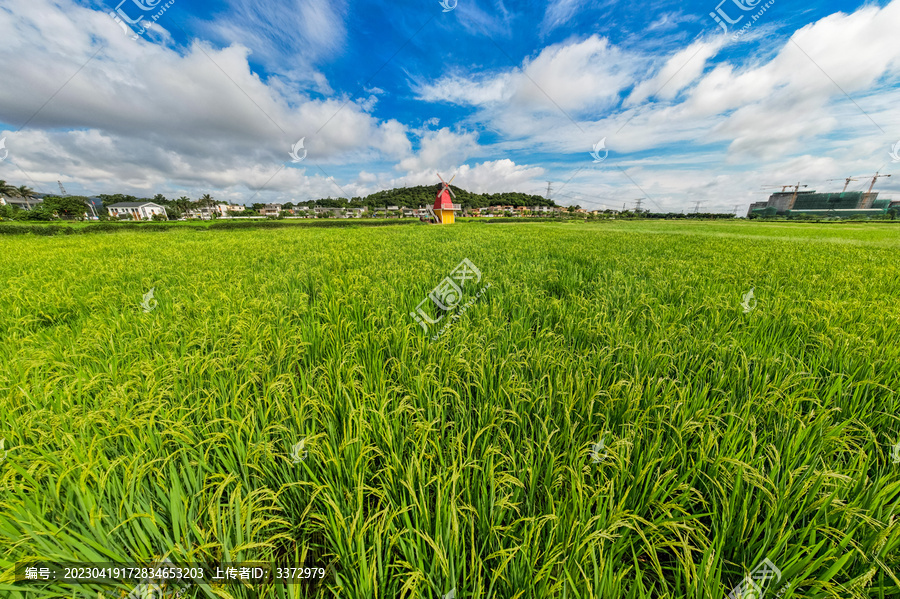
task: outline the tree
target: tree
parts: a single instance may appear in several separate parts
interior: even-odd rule
[[[22,210],[19,212],[21,220],[38,221],[49,221],[53,219],[53,212],[42,204],[40,204],[30,210]]]
[[[164,195],[160,194],[156,194],[153,198],[153,202],[160,204],[167,204],[168,202],[167,198]]]
[[[186,196],[182,196],[177,199],[172,201],[172,204],[179,214],[179,216],[189,210],[192,204],[191,200]]]
[[[19,193],[18,188],[14,186],[9,184],[5,180],[0,180],[0,194],[5,195],[9,197],[18,197]]]
[[[49,196],[45,196],[42,206],[50,213],[56,213],[62,218],[77,218],[82,219],[87,209],[87,198],[82,196],[69,196],[65,197]]]

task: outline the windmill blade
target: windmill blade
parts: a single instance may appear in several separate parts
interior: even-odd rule
[[[446,188],[449,192],[452,198],[455,200],[455,195],[451,188],[450,189],[449,184]]]
[[[443,184],[444,182],[444,181],[440,174],[438,173],[436,173],[439,178],[440,179]]]
[[[449,182],[448,181],[448,186],[451,182],[452,184],[453,179],[455,179],[456,174],[454,174],[451,178]]]

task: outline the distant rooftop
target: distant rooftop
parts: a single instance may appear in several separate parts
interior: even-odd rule
[[[114,204],[109,205],[108,208],[134,208],[148,205],[152,205],[157,206],[154,202],[147,201],[143,202],[121,202]]]

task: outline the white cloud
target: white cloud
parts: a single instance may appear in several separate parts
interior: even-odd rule
[[[420,141],[420,149],[416,155],[401,160],[397,168],[406,171],[420,171],[430,169],[442,169],[446,170],[449,165],[458,164],[478,150],[478,143],[474,133],[453,133],[446,127],[436,131],[426,131]]]
[[[658,72],[654,77],[647,79],[636,85],[626,101],[626,105],[632,105],[640,103],[653,96],[664,99],[672,99],[682,90],[695,81],[703,72],[708,62],[727,41],[721,36],[717,36],[709,41],[699,40],[673,55]]]
[[[8,145],[15,148],[16,163],[38,181],[74,178],[83,184],[142,190],[159,184],[258,188],[289,159],[288,150],[301,137],[305,137],[310,160],[330,171],[350,153],[398,159],[412,152],[405,125],[395,120],[380,121],[366,112],[372,104],[341,99],[316,100],[283,94],[283,86],[267,84],[249,69],[247,48],[238,45],[217,49],[196,41],[181,53],[164,45],[129,39],[109,15],[63,2],[43,0],[10,0],[12,11],[0,10],[0,28],[15,60],[0,61],[0,122],[29,125],[21,132],[7,131]],[[291,167],[268,183],[273,191],[324,177],[317,169],[306,179]],[[50,101],[34,116],[35,110],[50,97]]]
[[[547,6],[541,26],[541,29],[546,32],[567,24],[582,8],[583,0],[552,0]],[[609,1],[604,4],[608,5]]]
[[[315,68],[316,63],[337,53],[342,49],[347,36],[346,19],[348,11],[347,0],[229,0],[227,10],[214,15],[214,19],[209,21],[205,29],[210,38],[225,45],[236,44],[249,48],[256,60],[276,70],[289,80],[314,83],[319,92],[332,93],[326,80]]]
[[[546,47],[532,60],[526,60],[521,67],[492,75],[470,76],[454,74],[432,83],[418,86],[418,97],[426,101],[454,103],[464,105],[491,107],[502,103],[512,109],[529,113],[538,112],[558,112],[560,107],[567,111],[581,111],[606,107],[615,102],[620,91],[632,83],[637,68],[635,58],[610,45],[607,39],[594,35],[582,41],[557,44]]]

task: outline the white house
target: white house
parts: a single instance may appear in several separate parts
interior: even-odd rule
[[[419,207],[418,209],[406,208],[403,209],[403,215],[406,217],[416,217],[421,218],[429,216],[428,211],[425,207]]]
[[[122,215],[126,215],[134,220],[150,220],[154,215],[159,214],[167,217],[165,207],[151,202],[122,202],[106,206],[110,216],[118,219]]]
[[[336,208],[315,206],[313,209],[317,217],[323,215],[327,213],[334,217],[344,217],[342,208]]]
[[[0,194],[0,205],[5,205],[16,206],[25,210],[29,210],[41,204],[43,199],[32,197],[7,197]]]
[[[225,217],[229,216],[227,212],[242,212],[247,208],[243,205],[231,205],[227,204],[216,204],[212,209],[219,215],[217,216]]]

